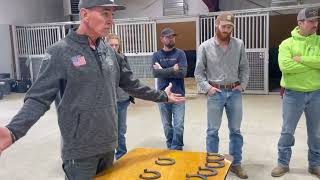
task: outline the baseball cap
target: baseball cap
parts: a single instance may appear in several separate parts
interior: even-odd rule
[[[164,37],[165,36],[169,36],[174,35],[174,36],[178,35],[174,32],[175,31],[170,28],[165,28],[161,31],[160,36]]]
[[[312,8],[307,8],[300,10],[300,12],[298,14],[297,19],[298,21],[307,20],[313,20],[318,19],[320,18],[318,9]]]
[[[234,15],[230,12],[224,12],[218,16],[216,20],[216,23],[222,25],[226,25],[228,24],[234,26]]]
[[[80,0],[78,6],[79,10],[82,8],[88,8],[101,6],[106,7],[112,7],[116,10],[122,10],[126,9],[126,7],[121,5],[118,5],[114,3],[114,0]]]

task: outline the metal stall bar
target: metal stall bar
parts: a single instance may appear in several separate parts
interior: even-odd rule
[[[152,33],[152,28],[151,24],[148,24],[148,44],[149,48],[148,52],[152,51],[153,47],[152,38],[153,40]]]
[[[18,31],[16,26],[13,25],[12,27],[13,37],[13,44],[14,50],[13,48],[14,54],[15,70],[17,70],[13,73],[15,73],[14,78],[20,79],[21,75],[21,72],[20,67],[18,63],[18,58],[17,54],[19,53],[18,50],[19,52],[19,47],[21,47],[21,42],[19,42],[17,41],[17,37],[20,36],[20,31]]]
[[[142,52],[145,52],[146,50],[146,42],[145,44],[146,40],[146,33],[145,35],[146,29],[146,25],[142,26],[142,33],[141,31],[142,35],[141,33],[143,45],[142,48]]]
[[[15,41],[17,49],[17,57],[16,64],[25,66],[24,63],[20,63],[20,59],[22,62],[26,61],[30,69],[30,73],[23,73],[26,74],[30,74],[30,77],[33,81],[37,75],[41,60],[46,48],[51,45],[57,41],[61,38],[60,30],[60,26],[56,26],[38,25],[34,26],[28,25],[30,26],[16,26],[15,31],[16,38]],[[16,73],[19,80],[21,78],[21,74],[20,70],[25,68],[19,68],[19,72]],[[37,68],[37,71],[33,70]],[[27,76],[22,78],[28,78]]]
[[[152,77],[150,66],[152,54],[156,51],[156,23],[153,21],[147,20],[149,21],[123,21],[118,21],[115,25],[118,30],[118,34],[120,35],[120,38],[123,43],[123,52],[127,57],[130,65],[136,77],[143,78]]]
[[[248,44],[247,48],[250,49],[252,49],[252,40],[253,38],[252,33],[252,29],[251,16],[249,16],[248,19]]]

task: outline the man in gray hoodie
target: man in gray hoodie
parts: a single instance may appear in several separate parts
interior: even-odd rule
[[[81,21],[79,28],[76,30],[71,30],[65,38],[48,48],[42,63],[38,77],[33,85],[26,95],[23,106],[18,113],[6,127],[0,127],[0,153],[26,134],[28,130],[32,127],[48,109],[58,94],[62,98],[57,107],[58,117],[58,122],[62,138],[62,152],[63,168],[66,175],[66,179],[73,180],[90,180],[98,173],[111,166],[114,159],[114,151],[117,146],[117,119],[116,90],[119,86],[131,95],[138,98],[158,102],[183,102],[184,98],[177,94],[171,92],[171,84],[163,91],[157,91],[141,84],[139,80],[133,78],[131,70],[127,69],[124,61],[108,44],[107,46],[101,37],[105,37],[111,28],[113,23],[113,12],[116,10],[122,10],[126,8],[115,4],[110,0],[80,0],[79,6]]]

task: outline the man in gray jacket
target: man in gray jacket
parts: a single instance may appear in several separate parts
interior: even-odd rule
[[[57,107],[59,128],[60,128],[63,143],[62,150],[63,169],[66,175],[66,179],[73,180],[90,180],[98,173],[112,165],[114,157],[114,151],[117,146],[117,123],[116,90],[119,86],[131,95],[143,99],[158,102],[183,102],[184,98],[171,92],[171,84],[163,91],[157,91],[143,85],[136,79],[134,79],[130,70],[126,68],[125,63],[121,58],[110,46],[105,44],[101,37],[105,37],[111,28],[113,23],[113,11],[125,9],[125,7],[114,4],[112,0],[80,0],[79,6],[81,21],[79,28],[75,31],[71,30],[69,34],[62,40],[49,47],[43,60],[38,77],[33,85],[26,95],[23,106],[18,113],[6,127],[0,127],[0,153],[26,134],[27,132],[48,109],[58,94],[61,96],[61,100]]]
[[[207,151],[217,153],[219,148],[219,138],[218,134],[222,119],[223,110],[225,107],[228,120],[228,125],[230,133],[229,137],[230,141],[229,146],[229,152],[234,158],[231,169],[237,176],[244,179],[248,178],[247,174],[241,166],[243,139],[240,130],[242,119],[242,99],[241,92],[246,88],[249,78],[249,66],[243,42],[239,39],[231,37],[234,25],[234,15],[230,13],[226,12],[217,17],[215,28],[216,28],[215,36],[212,38],[202,43],[199,48],[197,62],[195,70],[195,77],[197,82],[201,89],[207,93],[207,119],[208,123],[206,145]]]

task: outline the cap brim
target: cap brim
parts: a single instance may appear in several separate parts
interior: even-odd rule
[[[229,21],[220,21],[220,25],[230,25],[234,26],[234,23],[233,23]]]
[[[304,20],[315,20],[320,19],[320,16],[317,16],[313,17],[307,18]]]
[[[161,37],[172,36],[177,36],[177,34],[176,33],[173,33],[169,34],[165,34],[161,35]]]
[[[115,9],[113,10],[124,10],[127,8],[124,6],[113,4],[104,4],[106,5],[101,5],[99,6],[106,7],[111,7]]]

